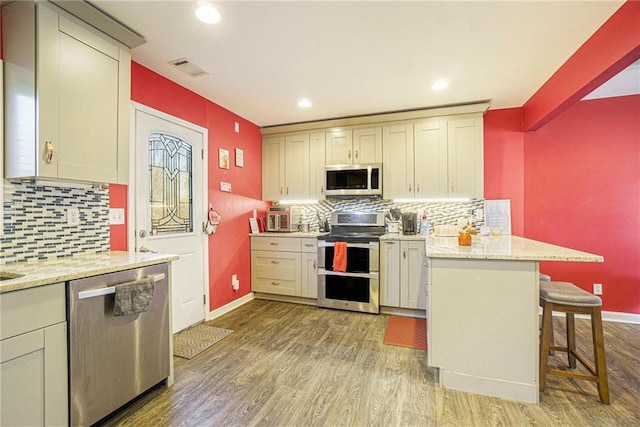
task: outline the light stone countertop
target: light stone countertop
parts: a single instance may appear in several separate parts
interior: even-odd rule
[[[485,259],[506,260],[562,261],[583,262],[603,262],[604,258],[602,256],[512,235],[490,236],[474,235],[472,239],[472,246],[459,246],[457,237],[442,237],[430,236],[426,242],[426,255],[431,258]]]
[[[387,233],[379,237],[381,241],[417,241],[415,240],[421,241],[425,240],[428,236],[418,234],[412,235],[404,235],[401,233]]]
[[[178,255],[117,251],[112,252],[96,253],[60,258],[27,262],[4,264],[0,264],[0,271],[4,273],[22,274],[24,277],[0,281],[0,293],[19,290],[82,278],[140,267],[164,263],[178,259]]]
[[[272,232],[250,233],[250,237],[274,237],[305,238],[314,238],[325,235],[330,234],[327,232],[316,232],[312,231],[313,232]]]

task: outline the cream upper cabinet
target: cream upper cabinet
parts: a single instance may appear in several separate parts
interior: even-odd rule
[[[308,199],[310,190],[310,147],[308,134],[293,135],[272,137],[264,137],[263,142],[263,200],[283,200]]]
[[[414,124],[414,165],[415,169],[414,176],[415,181],[414,194],[415,198],[425,198],[442,197],[447,193],[448,177],[447,154],[447,122],[442,120],[432,120],[426,122]]]
[[[483,126],[481,117],[461,118],[446,117],[416,122],[412,124],[383,127],[383,195],[385,199],[466,198],[483,198]]]
[[[414,185],[413,135],[413,125],[409,124],[403,125],[384,126],[382,130],[383,136],[383,199],[406,198],[413,197]]]
[[[310,134],[310,169],[309,173],[310,183],[310,199],[321,200],[325,198],[324,190],[325,182],[324,183],[325,176],[324,172],[325,160],[325,133],[322,132]]]
[[[130,54],[127,48],[46,2],[16,2],[3,8],[3,44],[5,64],[6,112],[6,178],[36,178],[107,183],[128,183],[130,73]]]
[[[448,120],[448,190],[447,194],[451,197],[474,198],[483,198],[484,181],[483,124],[482,118]]]
[[[283,197],[284,191],[284,137],[267,137],[263,139],[262,148],[262,196],[263,200],[279,200]]]
[[[326,165],[351,164],[378,163],[382,161],[382,131],[380,127],[348,130],[341,130],[331,131],[326,133]]]

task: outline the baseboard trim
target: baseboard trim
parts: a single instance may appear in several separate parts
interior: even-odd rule
[[[208,313],[207,320],[211,320],[221,316],[247,303],[255,298],[254,294],[251,292],[246,295],[235,300],[227,304]]]
[[[603,322],[609,321],[610,322],[626,323],[633,324],[640,324],[640,314],[626,313],[619,312],[603,311],[602,314],[602,318]],[[590,317],[588,315],[576,314],[575,317],[580,318],[588,319]],[[564,317],[566,314],[559,312],[554,312],[552,316],[557,316]],[[542,307],[539,308],[539,313],[542,314]]]

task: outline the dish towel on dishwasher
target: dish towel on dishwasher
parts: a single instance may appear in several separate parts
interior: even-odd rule
[[[139,280],[128,282],[115,286],[115,298],[113,316],[122,316],[145,312],[148,308],[153,296],[154,290],[154,282],[152,278],[147,278]]]
[[[347,254],[347,242],[335,242],[334,247],[333,270],[339,272],[346,272]]]

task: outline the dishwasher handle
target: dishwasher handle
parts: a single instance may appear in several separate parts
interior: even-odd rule
[[[96,289],[84,291],[79,292],[77,297],[79,300],[94,297],[107,295],[115,293],[115,288],[117,285]],[[165,278],[165,273],[153,275],[147,276],[152,278],[155,283]]]

